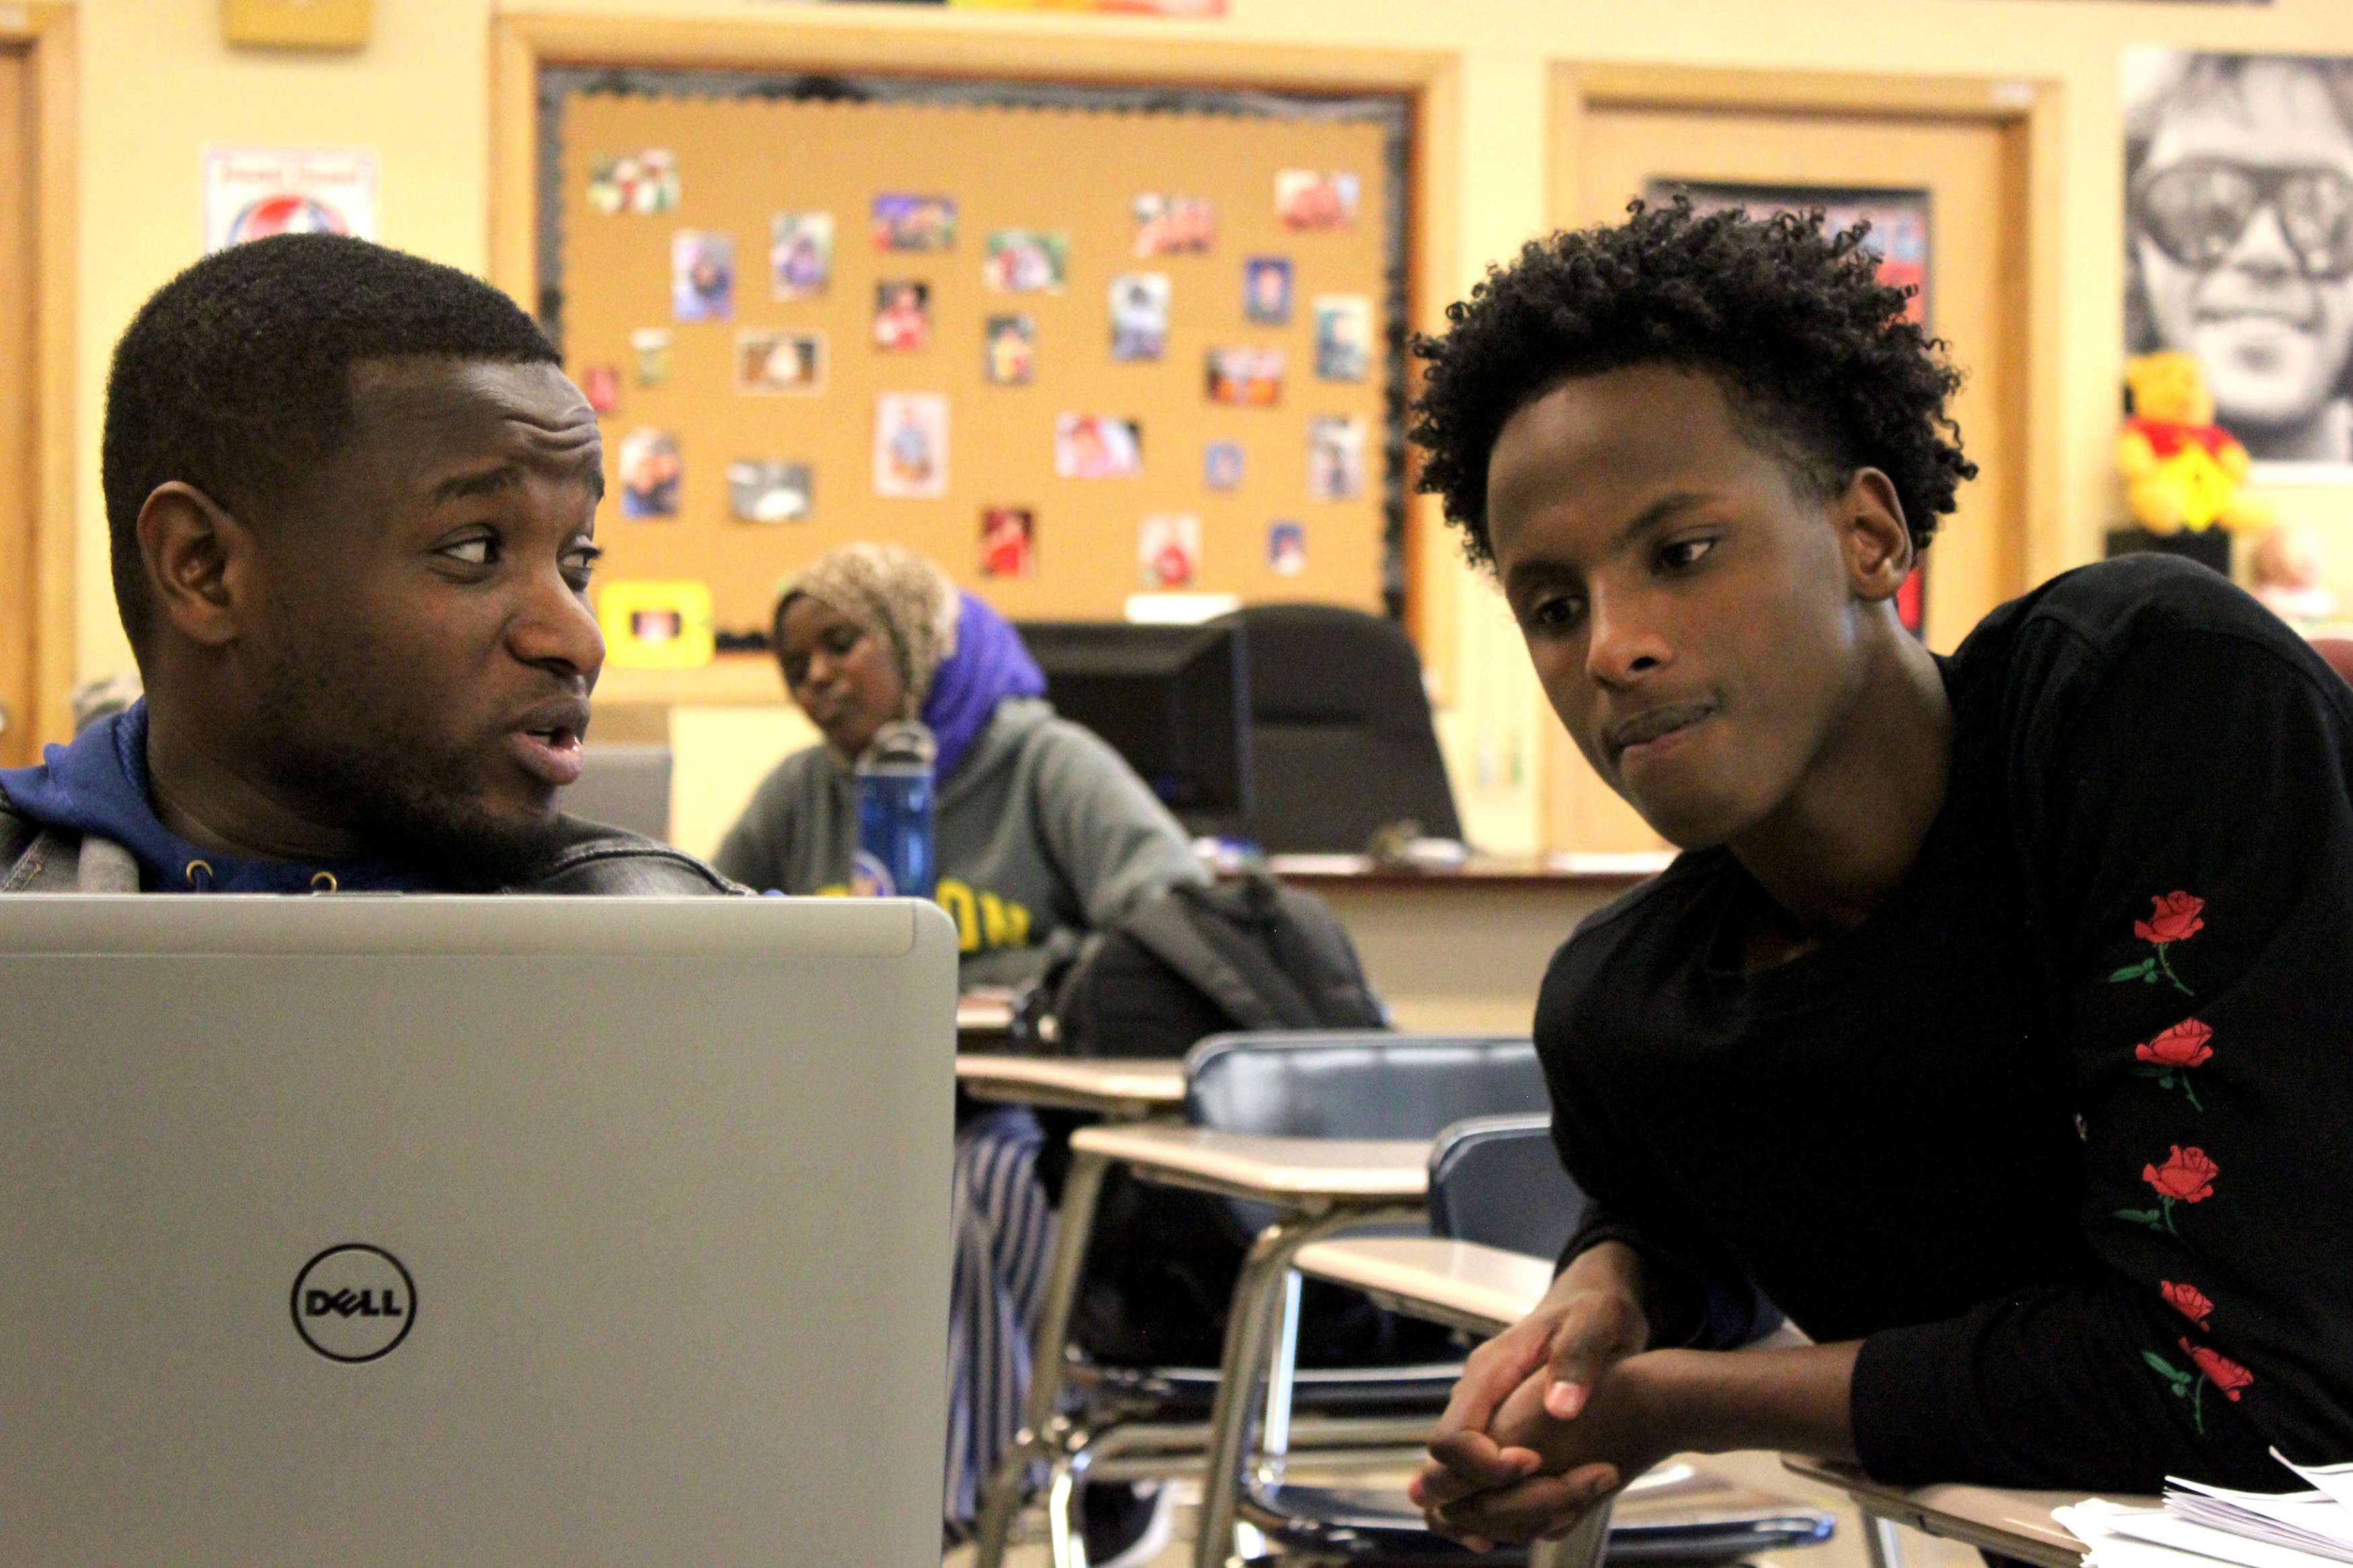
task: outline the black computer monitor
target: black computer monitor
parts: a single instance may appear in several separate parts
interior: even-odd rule
[[[1250,710],[1247,650],[1241,626],[1225,622],[1185,626],[1082,622],[1028,622],[1016,627],[1047,678],[1049,698],[1060,715],[1091,729],[1118,752],[1194,834],[1241,835],[1250,812]]]

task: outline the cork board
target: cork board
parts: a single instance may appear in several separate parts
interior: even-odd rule
[[[554,285],[567,370],[613,405],[603,416],[609,500],[600,516],[601,580],[690,579],[708,584],[723,635],[764,627],[778,580],[836,543],[887,538],[923,551],[1013,618],[1117,618],[1128,595],[1154,586],[1138,552],[1146,517],[1198,517],[1198,555],[1187,588],[1258,601],[1313,599],[1380,610],[1391,497],[1393,308],[1388,127],[1372,121],[995,103],[818,100],[585,91],[566,95],[554,141],[560,208]],[[945,473],[934,496],[878,494],[876,426],[882,397],[913,393],[946,400]],[[733,244],[732,320],[676,319],[672,247],[681,233],[724,236]],[[1141,468],[1133,478],[1078,478],[1058,474],[1057,424],[1071,414],[1135,421]],[[831,215],[831,274],[820,292],[779,299],[770,260],[776,215]],[[732,514],[728,470],[742,461],[807,466],[808,509],[797,521],[744,521]],[[985,277],[992,235],[1011,229],[1068,238],[1059,289],[1004,292]],[[670,436],[680,465],[671,517],[624,517],[623,447],[640,430]],[[1166,340],[1158,358],[1114,357],[1112,289],[1126,274],[1166,279]],[[872,235],[878,196],[942,196],[956,205],[954,239],[935,250],[884,249]],[[1206,198],[1215,235],[1200,251],[1139,256],[1139,195]],[[1334,227],[1293,227],[1278,214],[1277,184],[1288,170],[1354,176],[1354,219]],[[1281,351],[1284,374],[1271,405],[1231,405],[1209,396],[1208,354],[1225,348]],[[1319,377],[1317,306],[1319,298],[1367,302],[1362,379]],[[1319,500],[1309,469],[1315,422],[1338,418],[1361,431],[1361,480],[1350,496]],[[884,348],[877,336],[878,284],[919,281],[928,293],[928,337],[921,348]],[[1026,576],[982,572],[984,513],[1011,508],[1034,515]],[[743,390],[744,333],[819,334],[820,364],[771,357],[766,380],[792,391]],[[1026,384],[991,381],[987,323],[1008,314],[1029,317],[1035,328]],[[1245,262],[1264,256],[1291,262],[1289,324],[1249,319]],[[632,336],[670,333],[668,378],[644,384]],[[1212,442],[1240,448],[1240,481],[1214,489],[1205,469]],[[1277,569],[1271,530],[1296,522],[1305,548]],[[616,197],[615,160],[669,154],[618,169],[640,184]]]

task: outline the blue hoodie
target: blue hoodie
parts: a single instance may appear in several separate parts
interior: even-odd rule
[[[169,831],[150,805],[146,763],[147,712],[145,700],[90,725],[69,746],[48,746],[42,765],[0,772],[0,795],[11,810],[44,826],[111,840],[129,851],[141,865],[142,885],[151,890],[252,893],[308,893],[324,890],[407,891],[426,886],[416,875],[384,865],[355,862],[310,863],[229,857],[200,849]]]

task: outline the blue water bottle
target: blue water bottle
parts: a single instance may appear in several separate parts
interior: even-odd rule
[[[851,890],[861,896],[931,898],[934,889],[934,863],[933,771],[936,749],[933,734],[920,722],[900,721],[883,725],[855,766],[860,843],[852,864]]]

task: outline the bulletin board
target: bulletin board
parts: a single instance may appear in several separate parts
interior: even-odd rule
[[[542,315],[603,423],[608,500],[598,519],[601,584],[681,579],[707,584],[723,649],[764,632],[778,580],[839,542],[881,538],[922,550],[1012,618],[1118,618],[1130,594],[1169,589],[1397,610],[1403,520],[1404,100],[746,78],[723,72],[582,72],[543,74]],[[1265,262],[1288,263],[1287,315],[1277,305]]]

